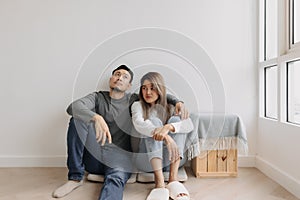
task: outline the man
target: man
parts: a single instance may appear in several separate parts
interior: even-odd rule
[[[99,174],[104,175],[104,183],[100,195],[99,200],[122,200],[124,187],[131,174],[132,169],[130,156],[131,152],[130,136],[132,129],[129,107],[134,101],[138,100],[138,96],[135,94],[124,93],[130,88],[133,77],[133,73],[126,65],[122,65],[113,70],[112,75],[109,80],[110,92],[95,92],[75,101],[68,107],[67,111],[72,117],[70,121],[67,135],[68,155],[67,165],[69,170],[67,182],[53,192],[53,197],[59,198],[64,196],[83,184],[84,171],[94,174]],[[181,116],[186,117],[187,113],[184,108],[183,103],[169,96],[168,101],[176,106],[176,112],[182,111]]]

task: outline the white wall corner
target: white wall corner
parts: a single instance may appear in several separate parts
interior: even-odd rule
[[[275,166],[269,162],[265,160],[262,157],[258,156],[257,155],[255,161],[256,159],[255,167],[267,176],[272,179],[279,184],[298,198],[300,198],[300,189],[299,191],[300,185],[300,181],[291,176],[283,171],[279,169]]]

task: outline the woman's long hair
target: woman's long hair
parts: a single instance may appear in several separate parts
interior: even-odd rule
[[[148,119],[151,109],[155,109],[157,112],[158,116],[164,124],[165,124],[168,119],[170,118],[170,107],[167,102],[166,91],[164,80],[162,76],[162,75],[157,72],[149,72],[143,76],[140,81],[140,85],[139,96],[143,110],[143,113],[144,119]],[[152,108],[150,104],[146,102],[144,98],[143,97],[142,90],[143,84],[145,80],[147,80],[151,83],[152,83],[153,88],[157,91],[158,95],[158,98],[155,103],[155,106]]]

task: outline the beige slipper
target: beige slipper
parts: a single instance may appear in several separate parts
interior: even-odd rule
[[[153,189],[152,189],[146,200],[169,200],[169,193],[168,189],[164,188],[155,188]]]
[[[189,193],[183,184],[177,181],[174,181],[170,183],[167,186],[167,187],[169,191],[170,197],[174,200],[190,200],[190,196]],[[186,194],[183,196],[178,196],[181,194]]]

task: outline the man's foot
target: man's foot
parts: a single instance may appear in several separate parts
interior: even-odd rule
[[[83,184],[83,180],[79,181],[71,180],[67,181],[66,183],[55,190],[52,195],[55,198],[61,198],[61,197],[65,196],[71,192],[75,189]]]

